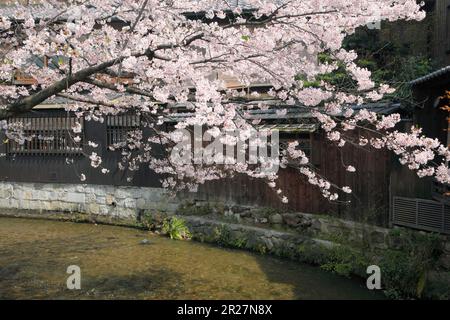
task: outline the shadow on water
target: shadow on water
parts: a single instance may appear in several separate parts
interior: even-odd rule
[[[332,275],[317,268],[267,256],[260,256],[243,251],[223,249],[194,242],[174,241],[139,230],[119,227],[7,218],[0,218],[0,299],[376,299],[382,296],[374,294],[363,287],[361,282]],[[68,290],[66,286],[67,275],[66,271],[69,264],[81,267],[82,290]],[[141,239],[148,239],[149,245],[140,245]]]
[[[270,282],[291,285],[293,299],[303,300],[304,299],[315,299],[320,300],[325,299],[348,300],[362,300],[385,299],[384,293],[377,291],[372,291],[367,288],[363,279],[353,277],[351,278],[344,277],[321,270],[319,266],[312,266],[276,258],[256,256],[256,258],[262,271]],[[271,263],[267,262],[272,259]]]

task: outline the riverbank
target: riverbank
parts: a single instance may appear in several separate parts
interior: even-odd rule
[[[202,214],[192,215],[192,211],[181,210],[178,216],[185,222],[195,241],[211,243],[224,247],[249,250],[262,255],[271,255],[290,259],[299,262],[317,266],[324,270],[346,277],[357,276],[365,283],[367,266],[378,265],[382,268],[382,284],[385,294],[390,298],[421,298],[448,299],[450,288],[449,273],[442,268],[441,261],[444,250],[442,239],[435,235],[401,229],[389,230],[323,217],[308,215],[296,216],[300,222],[296,229],[270,225],[254,225],[239,221],[236,216],[211,214],[201,209]],[[163,223],[173,216],[158,212],[146,212],[134,219],[126,219],[119,217],[87,215],[80,213],[67,213],[6,210],[3,215],[20,217],[54,219],[68,221],[118,225],[150,229],[159,234]],[[290,218],[295,216],[291,213]]]

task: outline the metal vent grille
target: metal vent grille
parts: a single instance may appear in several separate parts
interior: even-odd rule
[[[416,224],[417,216],[416,218],[417,207],[417,203],[414,201],[410,201],[410,199],[398,198],[394,198],[394,221],[397,222],[407,224]]]
[[[449,233],[450,235],[450,206],[446,205],[444,207],[444,229],[445,233]]]
[[[426,227],[435,229],[439,229],[443,227],[443,221],[442,204],[438,203],[423,202],[419,201],[418,204],[418,225]]]
[[[398,197],[394,197],[393,202],[393,223],[396,225],[410,227],[422,230],[446,233],[450,233],[450,206],[440,202],[428,200],[420,199]]]

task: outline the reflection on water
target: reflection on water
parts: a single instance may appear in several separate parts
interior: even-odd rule
[[[350,280],[326,273],[318,268],[266,256],[259,256],[244,251],[228,250],[194,242],[174,241],[139,230],[110,226],[9,218],[0,218],[0,299],[229,299],[375,299],[383,296],[369,291],[364,286],[363,281]],[[66,286],[66,270],[69,265],[78,265],[81,269],[81,290],[68,290]],[[141,244],[142,239],[148,239],[150,243],[146,245]]]

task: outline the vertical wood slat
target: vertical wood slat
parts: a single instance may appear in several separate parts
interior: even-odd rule
[[[448,51],[450,48],[450,37],[449,39],[450,31],[450,1],[446,0],[442,0],[440,1],[436,1],[434,13],[434,20],[433,45],[433,55],[436,59],[435,60],[441,65],[445,65],[448,60]]]
[[[55,128],[55,140],[56,138],[55,145],[55,150],[60,150],[60,141],[61,137],[60,124],[60,120],[59,118],[55,118],[54,120]]]
[[[67,153],[68,132],[67,127],[67,117],[64,117],[63,119],[64,137],[62,150],[64,155]]]
[[[37,152],[38,154],[40,150],[42,152],[44,147],[43,134],[44,131],[43,130],[45,125],[44,122],[44,118],[39,117],[38,119],[37,117],[38,123],[38,128],[37,132],[38,136],[38,148]]]
[[[32,149],[32,154],[34,155],[36,150],[36,146],[37,144],[35,134],[36,136],[36,118],[32,117],[34,118],[31,118],[31,126],[32,142],[32,146],[31,151]]]
[[[66,155],[70,154],[70,153],[73,149],[73,147],[75,143],[73,139],[80,134],[78,133],[72,133],[70,129],[68,129],[67,132],[67,142]],[[66,118],[68,123],[66,127],[66,128],[70,128],[73,127],[74,123],[73,119],[68,117]]]

